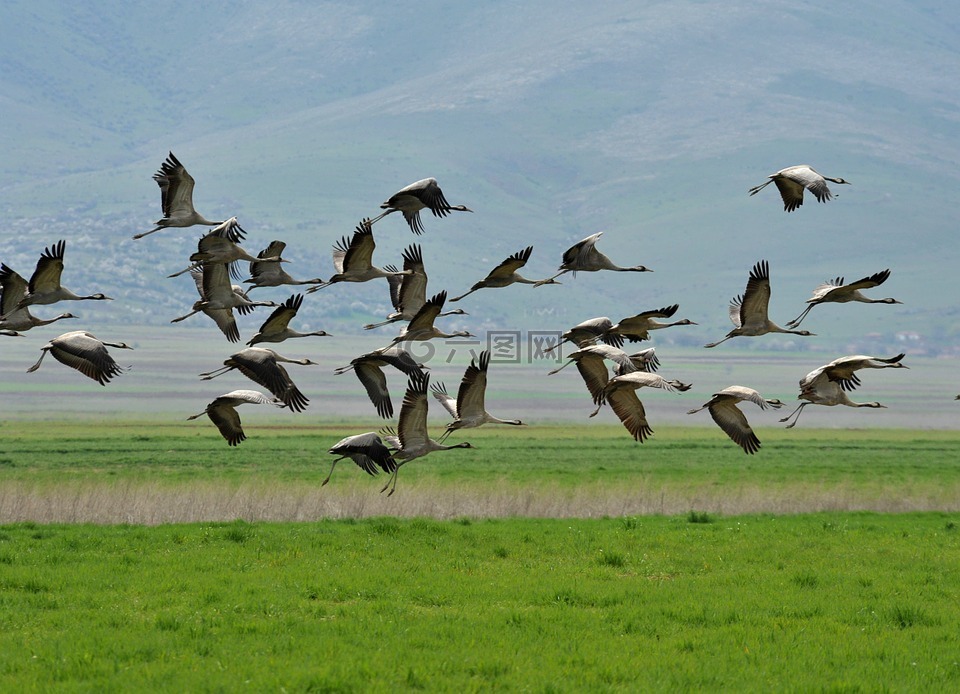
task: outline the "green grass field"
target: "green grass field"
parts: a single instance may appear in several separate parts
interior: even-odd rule
[[[607,519],[403,520],[387,518],[283,524],[234,522],[147,527],[19,524],[0,527],[0,687],[5,691],[450,691],[523,690],[540,692],[646,690],[950,691],[960,687],[956,626],[960,621],[959,532],[951,516],[930,513],[712,517],[704,514]]]
[[[724,514],[873,510],[892,511],[960,511],[960,436],[956,432],[783,429],[757,429],[764,446],[755,456],[746,456],[716,428],[657,428],[653,439],[637,445],[619,425],[492,427],[462,433],[452,440],[470,440],[477,448],[436,453],[401,468],[396,494],[389,498],[379,493],[386,476],[371,479],[348,461],[339,464],[328,486],[320,487],[333,459],[325,451],[341,437],[370,427],[348,423],[323,427],[278,427],[253,420],[244,422],[250,438],[235,449],[227,446],[208,422],[117,424],[18,422],[4,429],[5,450],[0,455],[0,521],[142,523],[248,520],[296,521],[365,516],[494,517],[585,517],[685,513],[691,509]]]
[[[855,691],[952,690],[960,686],[955,626],[960,622],[960,437],[954,431],[757,429],[764,446],[756,456],[746,456],[717,429],[657,427],[653,439],[639,446],[616,425],[490,428],[462,433],[478,448],[438,453],[402,468],[396,495],[380,494],[385,478],[370,478],[347,461],[338,466],[329,485],[319,487],[331,460],[325,449],[357,425],[279,428],[254,417],[244,421],[250,438],[237,448],[227,447],[212,427],[197,423],[114,423],[21,421],[3,426],[0,483],[0,691],[437,691],[796,690]]]

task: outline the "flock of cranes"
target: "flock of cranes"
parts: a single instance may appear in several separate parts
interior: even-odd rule
[[[246,438],[236,408],[244,404],[270,405],[302,413],[310,403],[283,365],[318,365],[308,358],[290,358],[258,344],[329,335],[324,331],[300,332],[291,326],[304,302],[304,293],[294,294],[281,303],[251,299],[249,292],[256,288],[305,285],[308,296],[336,283],[386,280],[393,310],[383,321],[363,326],[369,330],[398,323],[401,331],[383,347],[357,357],[333,373],[354,372],[380,418],[391,419],[395,413],[386,375],[396,369],[408,380],[396,426],[348,436],[329,449],[334,458],[326,484],[339,460],[350,459],[367,474],[386,473],[390,476],[382,491],[395,491],[399,469],[412,460],[440,450],[472,447],[468,442],[444,443],[452,433],[488,424],[523,425],[519,419],[503,419],[487,412],[485,399],[491,355],[487,349],[470,361],[453,398],[442,381],[431,384],[427,365],[418,363],[404,346],[411,342],[473,336],[467,331],[444,331],[434,321],[448,315],[468,315],[463,309],[444,310],[448,293],[443,289],[429,297],[421,244],[410,244],[402,253],[402,267],[373,265],[375,223],[399,211],[414,234],[423,235],[422,209],[439,218],[456,211],[473,212],[464,205],[449,205],[435,179],[427,178],[406,186],[382,203],[380,215],[362,219],[352,235],[334,243],[332,257],[336,273],[329,278],[295,279],[284,270],[286,243],[273,241],[255,255],[240,245],[246,236],[236,217],[213,222],[197,212],[193,204],[194,179],[171,152],[153,177],[161,191],[162,216],[151,230],[134,235],[137,240],[164,229],[207,226],[187,267],[169,277],[190,273],[200,296],[189,313],[171,320],[177,322],[199,313],[208,316],[232,344],[241,340],[234,313],[246,314],[260,306],[274,309],[245,347],[228,357],[221,368],[198,375],[208,381],[235,369],[270,393],[239,389],[218,396],[190,420],[206,414],[229,445],[236,446]],[[608,404],[634,439],[641,443],[653,433],[638,391],[647,388],[676,393],[691,390],[691,384],[658,375],[660,361],[652,347],[628,355],[623,344],[649,340],[651,331],[696,324],[687,318],[671,321],[679,309],[678,303],[613,321],[606,317],[590,318],[564,332],[559,342],[544,349],[548,353],[567,342],[577,347],[552,375],[575,363],[595,407],[590,418]],[[832,302],[901,303],[893,298],[871,299],[862,292],[883,284],[891,274],[887,269],[846,285],[842,276],[816,287],[803,313],[781,327],[767,316],[771,287],[769,262],[760,259],[751,269],[744,292],[730,301],[729,317],[734,326],[721,340],[704,345],[711,349],[734,337],[752,337],[774,332],[814,336],[798,327],[815,305]],[[0,335],[9,336],[76,316],[67,312],[46,320],[34,317],[28,308],[62,301],[111,300],[102,293],[79,295],[60,284],[67,242],[61,240],[43,250],[29,282],[6,265],[0,265]],[[620,266],[597,249],[602,232],[588,236],[565,251],[556,275],[536,281],[519,274],[533,253],[532,245],[512,254],[450,303],[457,302],[482,289],[527,284],[537,287],[555,283],[565,273],[608,271],[653,272],[643,265]],[[799,408],[781,421],[792,427],[807,404],[883,407],[880,403],[854,403],[847,394],[860,385],[857,370],[904,367],[901,354],[888,358],[860,355],[842,357],[811,372],[800,381]],[[40,359],[28,371],[37,370],[46,353],[104,386],[124,371],[106,348],[131,349],[124,343],[101,340],[84,330],[62,333],[42,346]],[[731,384],[689,415],[706,409],[723,432],[747,454],[757,453],[761,445],[738,404],[751,401],[763,410],[784,405],[746,386]],[[753,195],[772,182],[778,186],[787,213],[801,207],[805,189],[823,203],[834,197],[826,183],[848,184],[844,179],[823,177],[807,165],[782,169],[748,192]],[[426,422],[431,394],[452,419],[439,439],[430,438]],[[241,283],[237,265],[249,263],[249,276]]]

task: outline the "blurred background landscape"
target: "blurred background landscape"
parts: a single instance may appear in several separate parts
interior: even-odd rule
[[[471,315],[446,318],[444,328],[471,330],[485,347],[488,331],[562,330],[597,314],[620,318],[674,303],[697,325],[653,334],[666,376],[700,381],[676,409],[693,407],[735,379],[792,402],[802,374],[843,354],[908,354],[909,373],[868,373],[858,397],[882,400],[889,381],[896,412],[846,413],[839,424],[955,427],[960,385],[960,251],[954,206],[960,156],[960,10],[948,2],[796,3],[775,1],[574,4],[490,2],[476,6],[424,1],[411,13],[384,2],[236,2],[139,4],[7,1],[0,10],[0,260],[28,277],[43,248],[67,239],[65,284],[81,294],[100,290],[117,300],[36,308],[39,317],[69,309],[82,318],[0,340],[0,370],[8,417],[73,411],[67,392],[84,392],[78,411],[114,412],[125,389],[132,398],[154,397],[176,382],[175,410],[222,392],[194,377],[236,351],[202,315],[174,328],[168,320],[186,312],[197,296],[190,277],[166,278],[186,266],[201,229],[168,229],[134,242],[130,237],[160,219],[160,195],[152,176],[171,149],[196,178],[195,207],[210,219],[238,216],[254,253],[276,238],[287,242],[288,271],[298,277],[331,276],[330,247],[404,184],[436,176],[451,204],[467,204],[475,213],[423,217],[426,234],[416,238],[396,214],[376,224],[376,263],[398,263],[407,244],[421,242],[431,290],[461,293],[509,254],[535,246],[524,275],[543,278],[555,271],[565,248],[601,230],[600,249],[623,265],[645,264],[655,273],[592,273],[561,277],[563,285],[482,290],[460,303]],[[728,332],[727,303],[743,291],[749,269],[762,258],[771,262],[771,318],[781,325],[799,314],[816,284],[841,275],[850,281],[890,267],[892,277],[869,295],[898,298],[904,305],[826,305],[815,308],[803,325],[817,337],[781,335],[735,339],[712,351],[700,347]],[[364,336],[361,326],[390,312],[386,282],[332,286],[306,298],[297,325],[336,337],[287,342],[279,352],[321,360],[324,374],[393,336],[390,327]],[[35,374],[23,374],[48,338],[78,328],[138,346],[122,358],[135,368],[104,389],[51,361]],[[577,416],[590,405],[573,369],[546,380],[543,367],[524,363],[491,377],[493,390],[526,393],[538,415],[563,417],[565,397],[575,398]],[[852,182],[824,206],[811,199],[787,215],[773,185],[751,198],[746,191],[780,168],[801,163]],[[358,382],[344,375],[345,409],[369,417]],[[462,351],[436,375],[453,387],[470,357]],[[262,309],[240,323],[245,342],[269,313]],[[283,301],[295,288],[258,289],[254,297]],[[811,423],[834,424],[838,413],[807,408]],[[309,393],[315,417],[331,411],[320,392]],[[23,392],[39,397],[35,411],[23,407]],[[403,380],[390,379],[398,403]]]

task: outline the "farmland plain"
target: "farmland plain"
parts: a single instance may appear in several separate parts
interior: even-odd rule
[[[774,411],[750,413],[764,447],[748,457],[705,417],[683,427],[657,405],[653,439],[637,445],[617,423],[566,421],[459,432],[477,448],[436,454],[403,467],[394,496],[379,493],[385,477],[372,479],[345,460],[322,488],[331,458],[325,450],[340,437],[379,426],[371,417],[333,416],[321,397],[302,418],[250,410],[242,413],[249,439],[229,448],[207,420],[183,421],[203,403],[155,375],[161,395],[150,404],[132,390],[109,392],[131,404],[127,418],[95,411],[42,414],[49,397],[42,385],[23,396],[38,409],[10,413],[0,427],[0,690],[298,691],[527,690],[544,692],[654,690],[951,690],[960,682],[954,627],[960,618],[960,437],[955,430],[814,428],[812,419],[786,431]],[[508,379],[510,387],[498,404],[523,409],[522,379]],[[56,402],[81,407],[89,387]],[[835,421],[878,422],[843,409]],[[573,391],[571,403],[583,417],[585,393]],[[910,397],[905,388],[882,397]]]
[[[249,438],[236,448],[228,447],[209,422],[64,422],[20,421],[3,425],[5,449],[0,456],[0,522],[38,522],[155,523],[244,520],[295,521],[369,516],[488,517],[589,517],[684,513],[692,509],[725,514],[871,510],[888,512],[960,510],[960,436],[951,431],[782,429],[756,426],[764,448],[748,457],[716,428],[655,427],[654,437],[643,445],[635,443],[619,425],[548,425],[464,431],[452,440],[469,440],[476,448],[438,453],[400,468],[397,492],[389,497],[378,492],[386,479],[372,479],[346,460],[337,467],[328,486],[320,487],[332,459],[325,451],[342,436],[363,431],[363,422],[321,426],[278,426],[266,416],[244,422]]]

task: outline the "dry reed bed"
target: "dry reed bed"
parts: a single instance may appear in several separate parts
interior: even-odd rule
[[[350,483],[321,488],[301,484],[195,482],[183,485],[133,481],[104,484],[86,481],[68,482],[53,485],[11,481],[0,485],[0,523],[33,521],[39,523],[156,524],[231,521],[304,521],[385,516],[445,519],[464,517],[479,518],[529,517],[580,518],[683,514],[693,510],[725,515],[764,513],[789,514],[828,511],[911,512],[960,510],[960,485],[908,489],[892,495],[889,489],[870,490],[841,484],[827,488],[797,483],[777,488],[755,486],[715,489],[705,486],[640,486],[630,489],[613,489],[587,485],[574,489],[546,485],[537,489],[507,484],[456,486],[412,482],[401,486],[393,496],[380,495],[377,481],[368,484]]]

